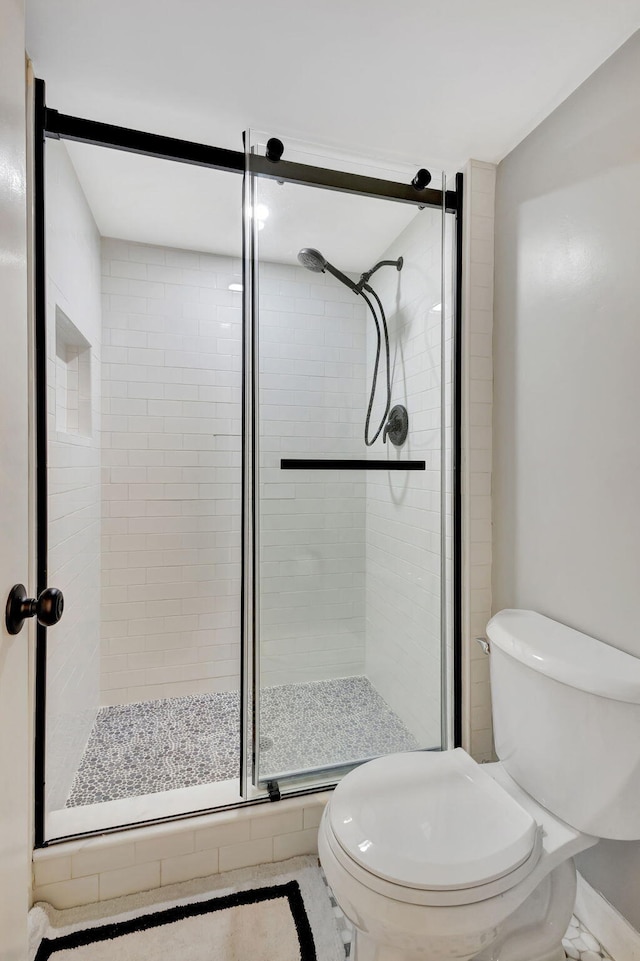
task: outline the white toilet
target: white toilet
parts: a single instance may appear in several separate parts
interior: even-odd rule
[[[480,961],[561,961],[564,957],[561,942],[574,907],[576,878],[573,856],[604,838],[640,839],[640,660],[532,611],[504,610],[488,624],[495,743],[499,762],[480,766],[462,749],[440,752],[414,752],[378,758],[355,769],[338,785],[325,811],[319,831],[320,860],[339,905],[356,928],[353,961],[405,961],[476,958]]]

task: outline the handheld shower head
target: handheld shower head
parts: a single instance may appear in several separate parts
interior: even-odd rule
[[[298,254],[298,260],[305,268],[318,273],[327,271],[357,294],[361,293],[360,288],[344,274],[327,261],[324,257],[317,249],[311,248],[302,248]]]
[[[302,266],[314,272],[324,272],[327,262],[324,257],[317,249],[311,248],[302,248],[298,254],[298,260]]]

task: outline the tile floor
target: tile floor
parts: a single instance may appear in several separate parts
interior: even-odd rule
[[[573,916],[570,925],[562,942],[567,958],[582,961],[611,961],[610,957],[594,936],[590,933],[578,919]]]
[[[236,778],[238,774],[239,736],[239,692],[224,692],[102,708],[99,712],[65,806],[72,807]],[[260,725],[261,741],[261,778],[265,778],[293,771],[342,763],[396,751],[411,750],[420,746],[364,675],[345,678],[264,688],[261,695]]]

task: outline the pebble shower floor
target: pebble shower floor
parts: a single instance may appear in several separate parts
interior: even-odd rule
[[[105,707],[99,711],[65,806],[74,807],[236,778],[239,764],[239,692],[223,692]],[[422,748],[364,675],[344,678],[263,688],[261,695],[260,723],[262,752],[261,777],[356,760],[392,752]]]

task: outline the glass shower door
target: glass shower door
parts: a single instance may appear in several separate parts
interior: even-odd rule
[[[306,777],[330,779],[339,769],[388,752],[442,748],[443,592],[442,451],[449,381],[443,379],[443,328],[449,314],[443,311],[443,209],[345,190],[339,174],[324,170],[334,189],[264,175],[263,149],[256,143],[249,154],[247,225],[253,249],[251,276],[247,278],[251,352],[253,492],[247,507],[257,564],[253,576],[251,716],[253,775],[255,785]]]
[[[451,430],[450,377],[442,374],[450,330],[450,299],[442,296],[443,236],[457,193],[410,187],[413,171],[358,170],[288,145],[283,161],[268,158],[259,143],[250,144],[244,187],[245,249],[240,260],[241,153],[183,142],[45,111],[43,87],[37,139],[47,133],[46,164],[40,164],[37,206],[47,242],[37,257],[37,349],[48,370],[39,380],[38,578],[65,591],[66,617],[51,633],[37,631],[36,843],[226,806],[296,788],[302,778],[315,789],[349,766],[386,751],[442,747],[447,687],[445,577],[451,483],[443,429]]]
[[[241,377],[241,174],[87,143],[50,139],[45,153],[47,252],[40,345],[47,362],[46,471],[42,464],[38,480],[46,492],[49,578],[65,593],[65,616],[40,646],[40,708],[45,724],[39,740],[40,835],[44,841],[238,802],[240,643]]]

